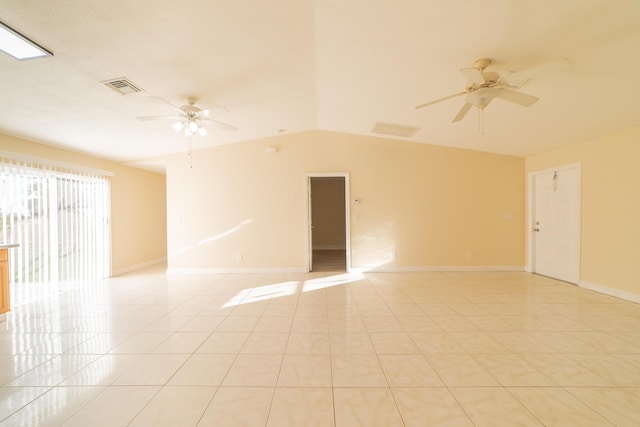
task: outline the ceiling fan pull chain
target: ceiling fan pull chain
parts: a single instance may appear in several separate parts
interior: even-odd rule
[[[192,151],[192,136],[188,136],[188,148],[189,166],[191,168],[193,168],[193,163],[192,158],[193,160]]]

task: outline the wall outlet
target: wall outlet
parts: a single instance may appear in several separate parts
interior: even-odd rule
[[[243,257],[243,255],[241,252],[236,255],[236,259],[238,262],[242,261]]]
[[[472,259],[473,257],[473,252],[470,250],[468,250],[466,254],[467,259]]]

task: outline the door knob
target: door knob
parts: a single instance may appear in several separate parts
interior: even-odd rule
[[[533,231],[538,232],[541,230],[538,228],[534,228]]]

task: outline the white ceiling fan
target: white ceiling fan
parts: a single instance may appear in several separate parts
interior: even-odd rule
[[[564,70],[569,67],[569,62],[565,58],[561,61],[548,63],[520,71],[501,75],[495,72],[485,71],[488,66],[492,63],[491,59],[482,58],[477,60],[472,68],[463,68],[459,70],[469,81],[464,91],[460,92],[416,106],[416,110],[462,95],[466,95],[465,102],[451,122],[461,121],[473,106],[482,111],[496,97],[528,108],[540,99],[538,97],[514,90],[522,86],[529,80],[542,74]]]
[[[168,119],[174,121],[172,127],[178,132],[184,132],[185,136],[190,137],[197,134],[204,138],[208,133],[204,125],[211,125],[221,129],[234,132],[239,129],[235,126],[210,118],[211,110],[208,109],[204,110],[196,106],[197,99],[193,97],[186,98],[187,103],[180,106],[176,106],[165,100],[163,98],[151,96],[150,99],[154,99],[162,102],[170,106],[176,113],[172,115],[143,116],[136,118],[143,121]],[[220,109],[227,110],[223,107],[217,105],[215,109]]]

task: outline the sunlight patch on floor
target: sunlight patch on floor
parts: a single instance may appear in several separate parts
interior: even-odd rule
[[[222,306],[223,308],[269,300],[296,294],[299,284],[298,280],[285,282],[244,289],[228,301]]]
[[[309,292],[317,290],[346,284],[361,280],[365,277],[362,272],[354,272],[352,273],[344,273],[316,278],[305,281],[303,284],[302,292]]]

